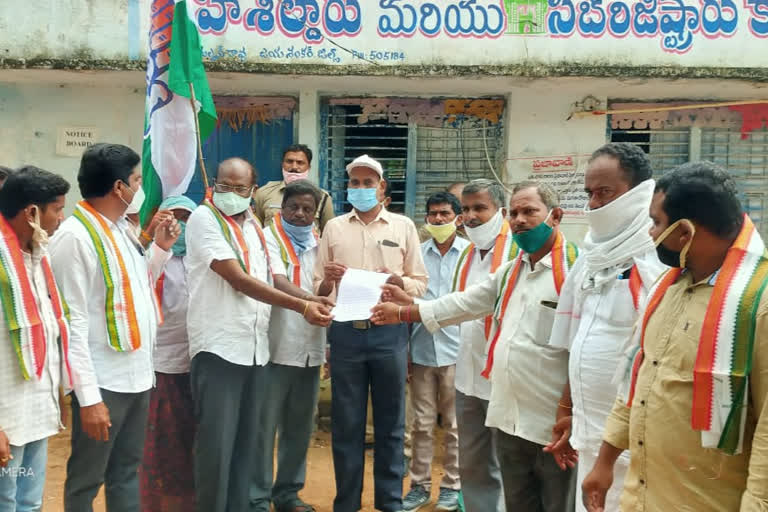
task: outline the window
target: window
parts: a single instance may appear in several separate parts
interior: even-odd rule
[[[629,142],[639,145],[651,158],[655,175],[658,176],[680,164],[692,161],[708,160],[720,165],[732,175],[737,185],[744,210],[750,216],[764,239],[768,239],[768,161],[768,129],[754,130],[742,137],[740,113],[723,108],[683,110],[653,115],[643,113],[620,117],[612,116],[609,121],[612,142]],[[632,104],[618,105],[613,104],[612,109],[628,107]]]
[[[331,193],[336,211],[341,213],[350,211],[351,207],[346,201],[346,165],[359,155],[367,154],[381,162],[391,189],[392,202],[389,209],[413,218],[421,217],[427,198],[431,193],[445,189],[454,182],[464,182],[483,177],[492,177],[489,161],[495,166],[501,160],[503,141],[502,115],[504,103],[499,99],[451,100],[374,98],[356,99],[341,98],[325,100],[323,108],[323,130],[326,134],[321,149],[321,181]]]

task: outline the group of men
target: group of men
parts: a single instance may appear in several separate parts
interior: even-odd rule
[[[587,234],[579,249],[560,229],[563,213],[557,193],[544,183],[522,181],[510,192],[493,180],[473,180],[458,193],[438,192],[427,198],[423,243],[412,220],[387,210],[387,182],[380,162],[363,155],[347,165],[350,212],[334,218],[331,197],[306,180],[313,155],[307,146],[290,146],[283,154],[283,179],[258,189],[255,168],[239,157],[223,161],[201,206],[184,197],[168,197],[145,227],[128,220],[140,212],[144,200],[138,154],[123,145],[98,143],[84,151],[77,179],[82,198],[71,217],[62,220],[69,184],[59,176],[30,166],[8,172],[0,190],[0,387],[0,512],[41,509],[48,439],[64,426],[63,392],[71,391],[72,443],[65,486],[65,511],[87,511],[103,483],[108,510],[163,510],[308,512],[315,509],[301,499],[320,376],[327,348],[332,387],[332,446],[336,484],[335,512],[361,510],[369,394],[374,420],[374,507],[384,512],[415,511],[431,501],[435,425],[443,426],[444,462],[436,510],[458,510],[461,495],[468,512],[604,510],[768,510],[768,413],[763,410],[768,391],[768,352],[760,347],[766,330],[768,259],[760,236],[739,202],[733,179],[710,163],[686,163],[654,182],[648,157],[635,145],[607,143],[592,155],[585,176]],[[332,315],[336,292],[348,268],[383,272],[389,276],[369,321],[336,322]],[[405,428],[411,431],[410,490],[403,496]],[[406,385],[409,381],[413,418],[406,426]],[[277,471],[272,477],[277,438]]]

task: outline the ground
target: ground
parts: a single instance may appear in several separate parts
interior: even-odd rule
[[[317,512],[332,512],[332,503],[335,492],[335,484],[330,443],[330,434],[326,432],[317,432],[313,438],[308,456],[307,469],[307,485],[301,496],[307,502],[316,506]],[[49,459],[43,511],[48,512],[63,512],[62,500],[67,458],[70,450],[70,430],[65,430],[49,441]],[[369,449],[366,453],[366,465],[363,500],[363,512],[373,512],[373,481],[372,477],[373,451]],[[433,488],[432,504],[436,501],[439,490],[439,480],[442,474],[442,468],[439,462],[441,457],[438,456],[433,467],[433,480],[436,484]],[[102,490],[95,501],[94,512],[105,512],[105,503]],[[408,489],[410,485],[406,477],[403,489]],[[432,505],[421,510],[428,512],[432,511]]]

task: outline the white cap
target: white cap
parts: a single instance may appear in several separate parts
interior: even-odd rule
[[[355,168],[362,167],[368,168],[373,170],[379,174],[380,178],[383,178],[383,169],[380,163],[376,160],[372,158],[367,155],[362,155],[353,160],[351,163],[346,166],[346,170],[349,175],[351,170]]]

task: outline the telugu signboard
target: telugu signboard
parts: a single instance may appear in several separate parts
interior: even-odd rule
[[[570,222],[583,222],[584,210],[588,199],[584,189],[584,175],[590,155],[584,154],[569,154],[569,155],[521,157],[508,159],[519,172],[527,173],[527,179],[549,184],[559,194],[561,207],[564,211],[564,220]]]
[[[768,39],[768,0],[442,0],[433,2],[410,0],[189,0],[202,36],[204,60],[213,62],[224,59],[253,62],[346,65],[495,65],[575,62],[633,66],[664,65],[719,67],[758,67],[764,64],[764,49]]]

